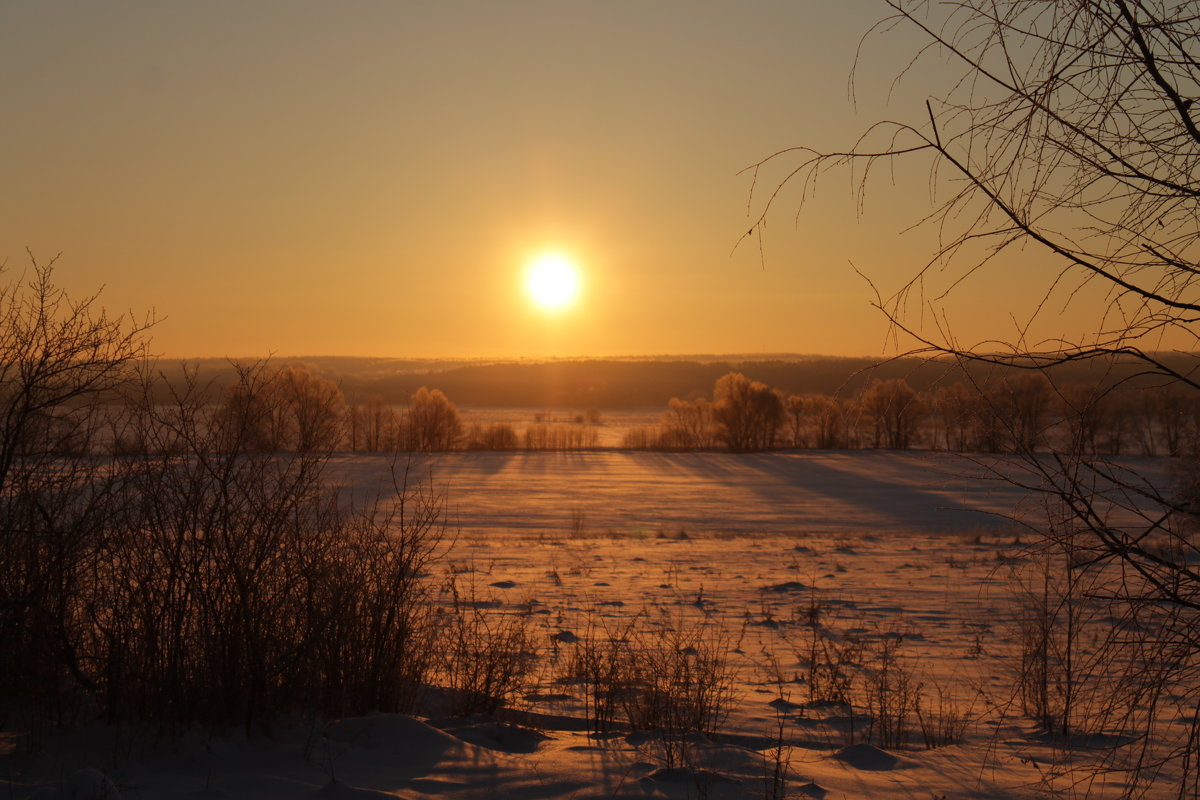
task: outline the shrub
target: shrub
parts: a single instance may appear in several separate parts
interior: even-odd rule
[[[526,450],[553,450],[557,451],[591,449],[597,447],[599,442],[598,432],[592,427],[582,427],[570,425],[553,425],[538,423],[527,428],[524,433],[523,442]]]
[[[17,715],[37,735],[48,724],[70,720],[96,686],[76,634],[89,624],[81,596],[114,511],[112,471],[98,470],[91,451],[98,445],[94,436],[106,417],[104,404],[136,379],[135,365],[142,354],[142,338],[148,325],[107,316],[96,304],[96,295],[74,300],[53,282],[53,265],[33,262],[29,273],[0,287],[0,715]]]
[[[152,722],[171,730],[196,723],[253,729],[283,712],[301,711],[330,715],[412,709],[428,671],[433,629],[425,570],[441,543],[441,500],[427,489],[409,485],[401,472],[393,476],[397,496],[352,503],[322,481],[327,456],[310,452],[266,453],[248,449],[252,439],[230,434],[227,418],[215,424],[193,375],[170,408],[151,400],[153,387],[147,386],[140,411],[150,420],[142,453],[110,462],[103,471],[89,465],[89,481],[78,485],[64,507],[87,513],[72,520],[71,529],[87,537],[88,546],[63,563],[61,579],[72,591],[58,600],[54,631],[58,652],[39,648],[33,652],[71,674],[79,690],[59,705],[80,712],[98,712],[110,720]],[[97,517],[90,494],[102,487],[106,513]],[[243,378],[257,387],[262,375],[250,370]]]
[[[437,640],[438,663],[437,676],[441,685],[450,690],[450,703],[447,710],[450,715],[492,714],[506,705],[514,693],[524,684],[533,663],[532,639],[528,617],[500,612],[476,601],[473,589],[464,597],[460,593],[457,581],[452,574],[448,586],[452,599],[450,607],[439,612],[437,626],[440,630]]]
[[[900,657],[903,636],[884,634],[868,652],[869,666],[864,683],[864,698],[870,721],[866,736],[867,741],[886,749],[897,749],[906,745],[910,735],[913,718],[919,708],[921,685],[916,682],[910,670]]]
[[[647,630],[645,615],[639,615],[617,631],[592,628],[575,644],[575,657],[569,661],[567,679],[585,686],[591,729],[599,733],[610,731],[619,711],[632,730],[654,732],[666,743],[668,758],[682,735],[691,732],[714,734],[727,715],[732,691],[732,673],[727,661],[728,642],[723,632],[707,622],[689,623],[663,618],[657,621],[659,630]]]
[[[519,444],[518,434],[509,423],[495,423],[484,426],[476,424],[471,426],[467,439],[467,448],[471,450],[504,451],[517,449]]]

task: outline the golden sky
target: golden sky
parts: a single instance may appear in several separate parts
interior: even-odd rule
[[[873,295],[851,262],[887,290],[929,259],[932,232],[903,232],[930,209],[926,165],[916,164],[871,183],[863,216],[856,214],[850,174],[831,174],[798,218],[795,192],[783,195],[763,243],[735,244],[748,227],[749,178],[738,170],[788,145],[845,147],[876,118],[923,119],[925,97],[949,76],[928,68],[892,87],[916,40],[904,31],[867,40],[852,103],[846,90],[860,36],[887,10],[877,2],[718,2],[711,0],[488,2],[246,0],[193,2],[0,3],[0,103],[5,119],[0,164],[0,256],[15,275],[27,264],[26,247],[42,260],[61,252],[57,278],[77,295],[102,286],[109,310],[158,313],[152,349],[165,356],[323,355],[512,357],[781,352],[870,355],[887,352],[884,319],[869,306]],[[971,341],[1012,331],[1007,307],[1029,296],[1027,281],[1046,271],[1042,254],[1029,252],[1004,269],[961,286],[948,312],[956,336]],[[580,266],[582,290],[571,306],[551,314],[530,304],[522,279],[527,261],[548,249],[569,255]],[[1070,310],[1051,315],[1046,334],[1089,325]]]

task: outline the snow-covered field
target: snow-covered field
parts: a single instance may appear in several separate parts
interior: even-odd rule
[[[565,534],[620,535],[635,538],[671,533],[734,535],[886,533],[889,537],[914,532],[964,533],[1008,527],[1003,517],[1026,513],[1027,493],[1003,481],[991,479],[983,464],[953,454],[870,450],[758,454],[685,453],[677,454],[619,451],[575,452],[501,452],[440,454],[399,463],[415,480],[428,481],[446,495],[449,526],[464,533],[487,535],[518,533],[558,536]],[[387,488],[390,457],[353,455],[335,459],[330,472],[334,479],[356,488]],[[1139,469],[1161,477],[1166,469],[1162,460],[1132,459]]]
[[[499,719],[444,720],[379,715],[324,724],[296,720],[259,739],[195,736],[171,745],[149,746],[134,732],[98,728],[65,736],[31,765],[7,757],[0,778],[0,796],[52,798],[613,798],[617,797],[1020,798],[1057,790],[1064,796],[1118,796],[1121,774],[1079,783],[1086,773],[1060,768],[1064,751],[1013,708],[1013,575],[1022,531],[1010,518],[1037,512],[1026,493],[1005,482],[986,480],[980,465],[958,456],[926,453],[840,452],[756,455],[602,452],[440,454],[408,464],[410,480],[427,480],[446,496],[449,550],[437,567],[439,580],[455,579],[479,607],[528,619],[540,655],[529,682]],[[693,736],[670,753],[653,737],[620,729],[601,737],[587,734],[584,691],[560,679],[580,639],[634,629],[651,638],[702,630],[727,661],[731,679],[730,711],[716,737]],[[862,744],[846,747],[854,720],[841,708],[810,702],[805,674],[815,620],[831,639],[861,643],[860,660],[888,644],[927,696],[941,695],[941,711],[963,716],[966,734],[960,744],[925,750],[916,731],[908,747],[887,752]],[[339,482],[364,492],[388,483],[389,460],[381,456],[335,457],[330,474]],[[1165,463],[1134,459],[1131,465],[1165,483]],[[781,767],[787,779],[785,796],[765,778]]]

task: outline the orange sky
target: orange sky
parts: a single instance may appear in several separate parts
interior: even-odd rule
[[[737,171],[778,149],[797,144],[842,148],[878,117],[922,120],[924,97],[949,77],[927,67],[895,91],[891,81],[914,45],[905,32],[872,38],[859,68],[856,106],[846,94],[859,37],[886,9],[874,2],[407,2],[10,2],[0,6],[0,98],[5,120],[0,166],[0,255],[15,274],[27,263],[27,246],[42,260],[62,251],[57,277],[76,294],[103,286],[108,309],[158,312],[153,349],[163,355],[591,356],[716,352],[782,352],[871,355],[887,352],[884,324],[852,262],[887,290],[929,258],[932,232],[901,233],[930,208],[924,164],[871,183],[864,216],[856,216],[849,175],[833,174],[796,220],[794,191],[772,217],[762,257],[754,243],[733,249],[747,226],[748,178]],[[1047,273],[1042,254],[1027,253],[957,289],[947,312],[955,334],[966,342],[1010,333],[1009,307],[1028,308],[1029,281]],[[584,292],[572,309],[550,316],[531,307],[520,282],[524,262],[547,247],[572,254],[583,270]],[[1085,301],[1048,315],[1042,335],[1068,334],[1096,325]]]

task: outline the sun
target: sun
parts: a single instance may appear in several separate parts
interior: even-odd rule
[[[570,258],[560,253],[545,253],[535,257],[530,261],[525,273],[525,287],[529,297],[540,308],[547,311],[560,311],[570,306],[578,298],[581,282],[579,269]]]

